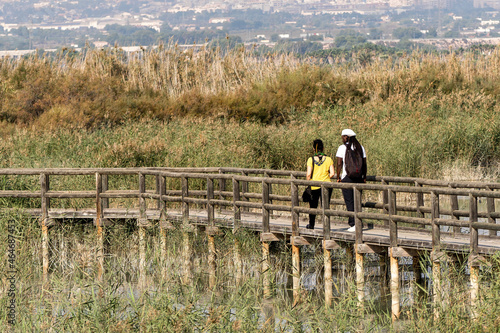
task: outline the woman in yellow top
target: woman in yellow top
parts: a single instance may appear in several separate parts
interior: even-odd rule
[[[334,177],[334,164],[332,159],[323,153],[324,147],[322,140],[318,139],[313,141],[314,155],[307,160],[307,174],[306,179],[309,180],[330,182],[330,179]],[[311,186],[312,194],[312,199],[309,203],[311,208],[317,208],[319,200],[321,196],[321,188],[319,187]],[[314,229],[316,215],[312,214],[309,214],[309,224],[305,227],[308,229]],[[331,198],[332,188],[329,188],[328,200]],[[313,167],[313,162],[314,164],[314,170]]]

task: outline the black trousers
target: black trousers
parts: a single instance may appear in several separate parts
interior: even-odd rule
[[[308,203],[310,204],[310,208],[317,208],[321,197],[321,189],[315,189],[317,190],[312,190],[312,200]],[[309,225],[314,228],[315,223],[316,215],[314,214],[309,214]],[[329,201],[331,196],[332,190],[332,188],[328,188],[328,199]]]
[[[347,210],[353,212],[354,210],[354,193],[353,189],[342,189],[342,192]],[[364,183],[363,179],[352,179],[347,176],[340,181],[343,183]],[[349,217],[348,222],[349,226],[354,226],[355,222],[354,217]]]

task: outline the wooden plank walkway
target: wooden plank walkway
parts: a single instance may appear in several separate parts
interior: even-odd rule
[[[430,232],[420,232],[413,230],[398,230],[398,245],[403,247],[417,250],[432,251],[432,236]],[[441,238],[442,250],[468,253],[470,250],[470,236],[467,234],[459,234],[443,233],[442,231]],[[390,247],[390,230],[381,226],[375,226],[372,228],[365,226],[363,229],[363,243],[380,246]],[[347,222],[331,219],[330,226],[332,240],[353,243],[355,240],[355,233],[346,231],[348,227]],[[270,217],[270,232],[280,234],[292,236],[292,220],[291,216]],[[299,223],[299,236],[320,240],[323,240],[323,224],[317,222],[314,230],[304,228],[308,223],[307,216],[301,217]],[[500,250],[500,239],[480,236],[479,241],[478,250],[480,254],[491,255]],[[241,212],[241,226],[245,228],[257,231],[262,231],[262,215],[255,213],[249,213]],[[217,224],[228,227],[232,227],[233,223],[233,211],[223,211],[221,212],[215,212],[214,218]],[[203,210],[190,210],[190,219],[194,220],[194,223],[204,225],[208,224],[207,213]],[[182,215],[180,211],[169,211],[168,215],[168,219],[182,221]]]
[[[42,236],[43,277],[46,282],[49,270],[49,229],[56,220],[93,219],[96,227],[97,241],[96,260],[98,264],[97,278],[101,279],[105,267],[104,240],[107,226],[115,219],[137,219],[140,254],[139,271],[145,274],[146,252],[145,229],[154,225],[154,220],[160,221],[161,250],[166,253],[166,236],[169,226],[167,220],[192,225],[183,229],[184,265],[188,273],[190,264],[189,234],[195,225],[206,229],[210,277],[215,281],[216,254],[215,237],[220,227],[249,229],[259,233],[262,246],[262,265],[264,294],[269,295],[271,285],[267,272],[269,271],[269,243],[283,239],[291,243],[294,302],[300,300],[300,247],[318,241],[322,244],[324,260],[325,302],[331,305],[333,292],[331,258],[331,251],[343,247],[355,261],[358,298],[362,307],[364,296],[364,254],[377,253],[384,262],[389,262],[393,320],[399,318],[400,310],[399,287],[399,257],[412,257],[416,264],[424,251],[429,253],[432,264],[432,275],[435,301],[440,303],[441,287],[441,264],[447,261],[449,251],[466,256],[469,267],[472,318],[478,305],[480,268],[490,256],[500,251],[500,210],[500,182],[450,182],[417,178],[367,176],[367,184],[307,181],[304,172],[293,171],[228,168],[158,168],[98,169],[0,169],[0,174],[11,188],[0,191],[0,195],[10,206],[3,207],[2,211],[25,204],[33,208],[24,210],[41,220]],[[319,186],[325,208],[312,209],[302,202],[300,194],[305,186]],[[339,193],[343,190],[352,190],[354,195],[354,211],[346,211],[344,203],[338,196],[327,201],[329,190]],[[317,214],[316,230],[305,229],[309,213]],[[347,217],[355,218],[356,233],[347,232]],[[60,209],[82,199],[77,205],[89,205],[85,208]],[[24,176],[31,179],[18,189],[14,187]],[[69,180],[74,175],[88,180],[82,183]],[[239,247],[235,238],[234,250],[237,263]],[[38,185],[33,180],[33,176],[38,177]],[[84,184],[79,190],[72,188]],[[371,199],[363,202],[363,196]]]
[[[432,251],[432,236],[429,229],[425,232],[420,232],[414,229],[408,230],[402,229],[398,230],[398,246],[417,250]],[[470,234],[441,232],[441,250],[468,253],[470,250]],[[390,246],[390,229],[379,225],[370,227],[365,224],[362,243],[386,247]],[[51,209],[49,213],[49,219],[96,219],[96,210],[87,209]],[[276,214],[270,218],[270,232],[284,235],[288,237],[292,236],[292,216],[285,214]],[[351,243],[355,242],[355,234],[347,231],[348,223],[332,218],[330,223],[331,239],[337,241]],[[324,233],[321,221],[317,222],[314,230],[304,228],[308,223],[307,215],[301,214],[299,221],[299,236],[322,241]],[[500,250],[500,238],[493,238],[485,236],[478,236],[478,254],[491,255]],[[103,209],[103,219],[140,219],[140,213],[138,209],[118,209]],[[258,213],[241,212],[241,227],[258,232],[262,232],[262,215]],[[233,211],[225,210],[213,212],[216,225],[233,229]],[[209,225],[207,210],[195,209],[190,209],[189,220],[196,225]],[[182,210],[169,210],[166,217],[167,221],[183,221]],[[156,220],[160,218],[158,210],[146,210],[146,220]],[[41,209],[33,209],[28,212],[34,216],[41,216]]]

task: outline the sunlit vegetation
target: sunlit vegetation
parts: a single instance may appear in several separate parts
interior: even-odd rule
[[[498,84],[500,73],[500,50],[484,48],[445,55],[416,52],[385,57],[372,50],[354,51],[348,59],[334,55],[324,58],[297,58],[290,54],[257,55],[243,49],[198,48],[185,51],[172,44],[126,56],[120,49],[102,50],[87,49],[83,53],[61,52],[57,57],[37,56],[16,60],[5,58],[0,61],[1,97],[0,113],[2,141],[3,167],[164,166],[232,166],[302,170],[313,139],[319,137],[324,140],[329,154],[333,156],[340,142],[339,133],[345,127],[353,128],[369,154],[369,174],[442,177],[456,165],[465,165],[474,170],[480,166],[484,172],[494,172],[500,159],[500,122],[498,100]]]

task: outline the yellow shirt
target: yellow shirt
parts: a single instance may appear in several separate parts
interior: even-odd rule
[[[314,168],[311,180],[317,181],[321,181],[330,182],[331,180],[329,176],[329,172],[330,168],[333,164],[333,160],[329,157],[324,155],[320,162],[319,160],[319,156],[314,156],[315,163]],[[310,157],[307,161],[307,166],[312,168],[312,158]],[[312,186],[311,189],[313,190],[320,189],[320,187]]]

